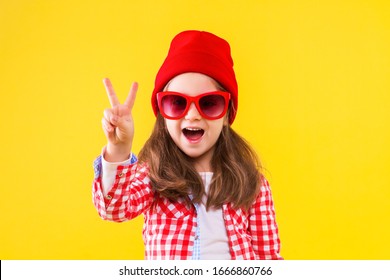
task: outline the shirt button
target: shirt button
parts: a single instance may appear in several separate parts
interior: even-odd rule
[[[199,236],[197,234],[195,237],[195,240],[198,240],[199,238]]]
[[[108,200],[112,199],[112,196],[111,195],[107,195],[106,197]]]
[[[124,173],[123,174],[122,172],[118,174],[119,177],[123,177]]]

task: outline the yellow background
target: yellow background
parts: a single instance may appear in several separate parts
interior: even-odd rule
[[[233,127],[253,144],[263,160],[272,187],[282,243],[282,255],[287,259],[390,259],[390,253],[390,171],[390,96],[390,1],[339,0],[199,1],[95,1],[0,0],[0,127],[1,131],[0,192],[0,259],[143,259],[142,216],[131,222],[119,224],[101,221],[92,204],[91,187],[93,176],[92,162],[106,142],[100,124],[103,110],[109,105],[102,82],[103,77],[110,77],[121,100],[125,99],[132,80],[139,81],[140,87],[134,111],[136,130],[134,152],[138,152],[151,132],[154,118],[149,101],[155,75],[166,54],[170,41],[175,34],[186,29],[208,30],[226,38],[231,44],[239,86],[239,112]]]

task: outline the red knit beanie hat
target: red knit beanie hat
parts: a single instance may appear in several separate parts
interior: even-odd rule
[[[164,89],[167,83],[177,75],[188,72],[195,72],[204,74],[214,79],[231,94],[232,105],[229,117],[229,123],[232,124],[236,115],[238,104],[238,87],[233,68],[233,61],[231,56],[230,47],[227,41],[211,33],[203,31],[190,30],[184,31],[175,36],[172,40],[168,54],[157,74],[155,81],[155,87],[152,94],[152,105],[155,115],[157,115],[158,109],[156,94]]]

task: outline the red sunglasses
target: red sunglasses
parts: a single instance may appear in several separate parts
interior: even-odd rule
[[[161,92],[157,93],[158,106],[161,114],[164,118],[171,119],[175,120],[183,118],[187,113],[189,109],[192,102],[194,102],[197,109],[201,116],[207,119],[212,120],[218,119],[224,116],[227,111],[230,98],[230,93],[221,91],[217,91],[204,93],[194,97],[189,96],[182,93],[176,92],[168,91],[166,92]]]

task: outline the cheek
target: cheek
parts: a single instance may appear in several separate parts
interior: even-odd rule
[[[180,127],[178,121],[172,120],[170,120],[166,119],[165,121],[166,127],[170,136],[174,139],[176,137],[177,137],[180,131]]]
[[[225,119],[218,121],[212,125],[210,125],[210,130],[213,134],[213,138],[218,139],[222,131],[222,130],[225,125]]]

